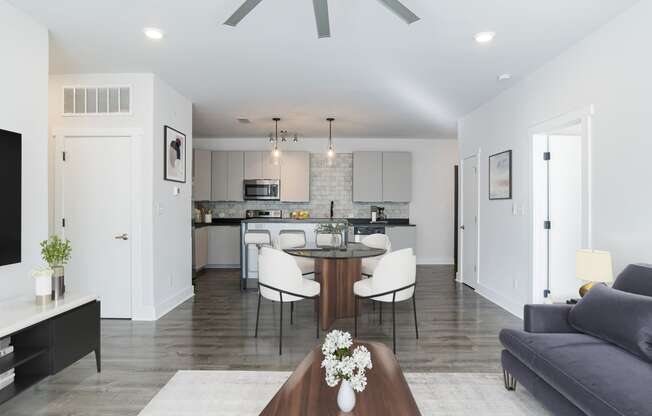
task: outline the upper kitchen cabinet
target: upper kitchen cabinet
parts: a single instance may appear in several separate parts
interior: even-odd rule
[[[194,157],[193,170],[192,195],[194,201],[206,201],[211,200],[211,173],[212,167],[211,156],[212,152],[208,150],[194,149],[193,152]]]
[[[274,159],[270,152],[244,152],[244,180],[267,179],[277,180],[280,179],[280,163]]]
[[[379,202],[383,200],[383,154],[380,152],[353,152],[353,200],[356,202]]]
[[[412,155],[408,152],[382,152],[382,201],[387,202],[410,202],[412,193]]]
[[[244,152],[225,152],[217,151],[212,153],[212,173],[211,180],[212,196],[211,200],[216,201],[243,201],[244,160]]]
[[[281,192],[281,201],[286,202],[308,202],[310,199],[310,154],[307,152],[283,152],[281,159],[281,168],[280,166],[281,180],[280,184]]]

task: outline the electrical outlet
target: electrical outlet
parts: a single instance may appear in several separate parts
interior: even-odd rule
[[[514,289],[518,289],[518,281],[517,279],[513,279],[513,287]]]

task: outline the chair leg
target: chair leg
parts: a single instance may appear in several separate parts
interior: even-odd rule
[[[291,307],[290,323],[292,326],[293,322],[293,316],[294,306],[294,302],[292,302],[290,303]]]
[[[395,355],[396,353],[396,334],[395,315],[395,292],[393,297],[392,304],[392,316],[393,336],[393,351]]]
[[[416,339],[419,339],[418,325],[417,320],[417,315],[416,306],[415,295],[413,295],[412,300],[413,298],[413,303],[414,321],[415,327]]]
[[[357,327],[358,307],[358,297],[354,295],[355,298],[354,303],[354,338],[357,338],[358,334],[357,331]]]
[[[280,325],[279,346],[279,355],[282,355],[282,347],[283,327],[283,304],[282,293],[279,293],[280,297]]]
[[[320,320],[319,318],[320,314],[319,309],[320,306],[319,301],[319,297],[315,297],[317,315],[316,330],[316,338],[319,339]]]
[[[257,338],[259,323],[260,306],[261,300],[261,293],[259,292],[258,300],[257,305],[256,323],[255,330],[255,338]]]
[[[383,313],[382,315],[383,303],[381,302],[379,302],[379,316],[380,314],[379,322],[381,326],[382,324],[382,319]]]
[[[373,299],[371,302],[372,302],[372,311],[375,312],[376,308],[376,303]]]
[[[503,370],[504,381],[504,385],[507,391],[516,391],[517,384],[517,380],[509,373],[505,370]]]

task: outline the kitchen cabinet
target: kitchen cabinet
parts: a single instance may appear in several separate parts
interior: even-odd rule
[[[396,251],[407,248],[413,248],[416,254],[416,235],[417,229],[413,226],[387,226],[385,232],[391,243],[391,247],[392,251]]]
[[[379,202],[383,200],[383,156],[382,152],[353,152],[353,201],[358,202]]]
[[[263,151],[261,152],[244,152],[244,180],[261,179],[271,179],[276,180],[280,179],[280,162],[274,158],[270,152]]]
[[[286,202],[308,202],[310,199],[310,154],[307,152],[284,152],[281,157],[281,181],[280,185],[281,191],[281,201]]]
[[[208,231],[208,243],[207,262],[209,266],[218,267],[240,267],[240,224],[236,225],[212,226],[205,227]]]
[[[244,152],[227,152],[218,151],[212,152],[211,175],[211,201],[243,201],[244,159]]]
[[[194,149],[193,152],[194,157],[193,168],[192,196],[194,201],[206,201],[211,200],[211,190],[212,152],[208,150]]]
[[[204,227],[200,228],[196,228],[194,231],[195,256],[194,261],[194,266],[195,270],[200,270],[206,267],[208,263],[208,241],[209,227]]]
[[[387,202],[411,202],[412,173],[412,155],[408,152],[382,152],[382,201]]]

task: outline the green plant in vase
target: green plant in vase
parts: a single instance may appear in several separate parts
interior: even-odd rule
[[[343,248],[346,248],[346,243],[345,232],[349,226],[345,223],[337,222],[331,223],[322,223],[317,226],[315,231],[316,233],[317,246],[326,246],[335,247],[339,245]],[[319,238],[320,233],[322,235],[330,235],[331,238],[330,243],[326,244],[321,243],[323,240]],[[340,240],[338,245],[337,239],[338,235]]]
[[[65,291],[64,272],[64,267],[70,259],[72,250],[71,245],[69,240],[62,240],[58,235],[53,235],[47,240],[42,241],[40,244],[42,257],[53,271],[52,280],[52,298],[53,300],[63,296]]]

